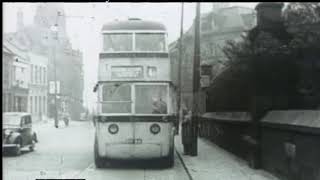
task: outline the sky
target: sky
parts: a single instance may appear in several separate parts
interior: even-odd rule
[[[98,58],[98,54],[101,47],[101,38],[99,33],[103,24],[118,19],[126,19],[130,17],[135,17],[147,20],[153,20],[161,22],[167,27],[169,43],[174,41],[179,37],[180,29],[180,17],[181,3],[107,3],[62,3],[67,17],[66,22],[67,33],[74,49],[78,49],[83,52],[83,59],[85,79],[84,100],[85,105],[89,107],[90,111],[95,105],[96,101],[96,94],[92,92],[94,86],[97,80]],[[35,14],[36,7],[40,3],[3,3],[3,32],[16,32],[16,22],[17,12],[20,8],[24,15],[24,24],[29,25],[33,23],[33,18]],[[195,14],[195,3],[184,3],[184,32],[188,30],[192,24]],[[229,6],[239,6],[253,8],[258,4],[254,2],[252,3],[229,3]],[[213,3],[201,3],[201,13],[209,12],[212,8]]]

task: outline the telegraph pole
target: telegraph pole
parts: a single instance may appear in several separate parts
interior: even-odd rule
[[[192,139],[192,146],[190,154],[192,156],[197,156],[198,152],[198,148],[197,143],[198,143],[197,139],[198,135],[198,128],[199,108],[199,97],[200,77],[200,4],[199,1],[196,5],[196,9],[195,28],[195,40],[194,53],[193,74],[193,99],[192,116],[192,120],[191,124],[192,128],[191,134],[192,133],[191,137]]]
[[[50,29],[53,31],[53,38],[52,38],[54,42],[51,44],[53,44],[52,51],[52,60],[54,65],[53,70],[54,68],[54,103],[55,108],[54,116],[55,126],[57,129],[59,125],[58,114],[58,110],[57,93],[58,95],[57,88],[57,84],[56,61],[56,47],[58,39],[58,22],[59,16],[63,16],[69,18],[79,18],[83,19],[84,18],[88,18],[84,16],[66,16],[59,11],[57,13],[56,22],[54,26],[52,28],[54,29]],[[94,17],[88,17],[91,18],[93,21],[94,19]]]
[[[80,20],[87,19],[91,19],[91,22],[95,21],[95,16],[74,16],[70,15],[68,16],[64,14],[63,14],[60,12],[58,12],[58,16],[63,16],[64,18],[68,18],[68,20],[78,20],[76,19]],[[88,102],[87,91],[86,93],[86,102],[88,107],[89,107]],[[81,110],[83,110],[84,105],[82,103],[80,98],[81,108],[82,106]],[[92,28],[94,26],[90,26],[92,30]],[[83,101],[84,103],[84,100]]]
[[[179,49],[179,54],[178,71],[178,111],[179,119],[178,126],[179,128],[179,123],[182,119],[181,114],[182,116],[181,107],[181,72],[182,54],[183,40],[182,42],[183,34],[183,22],[184,8],[184,4],[182,1],[181,8],[181,23],[180,32]]]
[[[54,25],[52,30],[54,34],[53,41],[54,41],[53,46],[53,55],[54,71],[54,96],[55,112],[54,116],[55,120],[55,126],[57,129],[59,125],[58,116],[58,111],[57,94],[57,83],[56,66],[56,46],[58,39],[58,17],[60,16],[60,12],[58,11],[57,13],[56,24]]]

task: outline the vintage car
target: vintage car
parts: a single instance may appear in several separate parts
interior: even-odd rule
[[[7,150],[9,150],[15,154],[15,155],[19,155],[21,154],[21,150],[29,149],[30,151],[34,151],[35,143],[38,142],[37,136],[35,132],[33,132],[32,127],[32,119],[31,114],[23,112],[6,112],[4,113],[3,114],[3,141],[2,146],[3,152]]]

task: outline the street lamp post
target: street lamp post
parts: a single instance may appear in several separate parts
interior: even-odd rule
[[[80,20],[87,19],[92,19],[90,20],[95,21],[95,17],[93,16],[69,16],[71,15],[67,16],[68,15],[61,13],[63,12],[58,11],[57,14],[57,24],[58,22],[58,18],[61,17],[66,18],[64,19],[68,18],[68,20],[76,20],[76,19]],[[80,103],[82,103],[81,100],[80,98]],[[91,28],[94,26],[90,26]],[[69,109],[68,109],[68,110],[72,111]],[[74,55],[73,53],[72,56]],[[56,71],[55,72],[56,74]]]
[[[198,133],[198,129],[199,109],[199,98],[200,78],[200,4],[199,1],[196,5],[196,9],[195,28],[195,39],[194,52],[193,73],[193,101],[191,127],[192,125],[191,138],[192,143],[190,153],[191,156],[197,156],[198,152],[198,148],[197,143],[198,143],[197,139]]]
[[[184,8],[184,4],[182,1],[181,8],[181,17],[180,32],[179,49],[179,55],[178,72],[178,112],[179,122],[181,121],[182,121],[183,116],[182,118],[181,105],[181,74],[182,52],[182,46],[183,40],[182,42],[183,34],[183,22]],[[177,127],[179,132],[179,123],[178,123]],[[178,131],[177,133],[179,133]]]
[[[51,30],[54,35],[53,35],[54,37],[52,38],[54,42],[53,44],[52,51],[52,60],[54,65],[53,69],[54,67],[54,101],[55,111],[54,116],[55,122],[55,126],[57,129],[59,125],[58,114],[58,110],[57,93],[57,81],[56,64],[56,46],[58,38],[58,19],[61,15],[62,16],[70,18],[80,18],[82,19],[87,17],[81,16],[66,16],[59,11],[58,10],[56,18],[56,22],[54,26],[51,26]],[[94,17],[89,17],[93,20],[94,20]]]
[[[55,110],[54,117],[55,123],[55,127],[58,128],[59,124],[58,117],[57,100],[57,85],[56,68],[56,42],[58,39],[58,24],[55,24],[55,25],[51,27],[51,31],[54,33],[53,40],[53,49],[52,58],[54,65],[54,102]]]

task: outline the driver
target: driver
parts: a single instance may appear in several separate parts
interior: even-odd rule
[[[160,98],[153,97],[152,100],[152,109],[153,109],[152,113],[155,114],[166,114],[167,112],[167,106],[166,102],[165,102]]]

